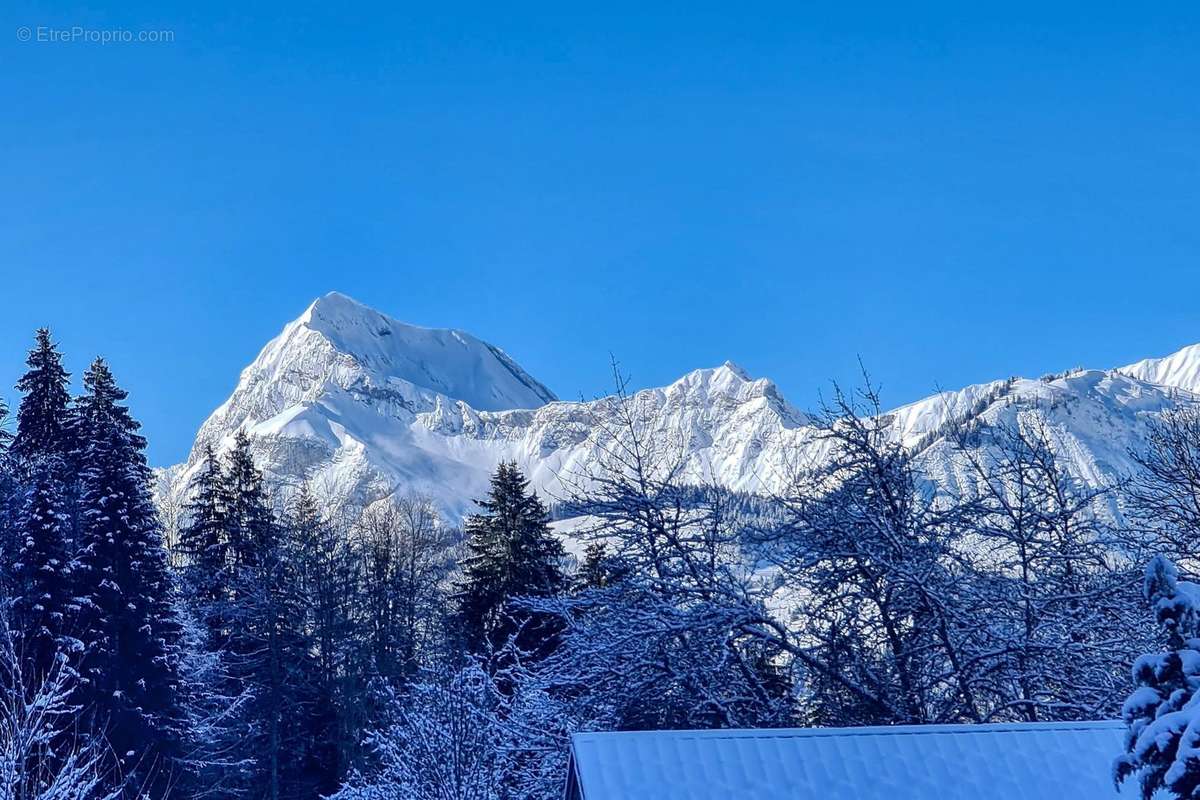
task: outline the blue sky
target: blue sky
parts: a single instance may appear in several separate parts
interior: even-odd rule
[[[155,464],[181,459],[200,421],[230,392],[243,365],[315,296],[335,288],[413,324],[461,327],[497,344],[564,398],[601,393],[613,351],[638,385],[663,384],[691,369],[733,359],[754,375],[772,377],[795,404],[809,408],[830,380],[854,381],[860,355],[893,405],[975,381],[1084,365],[1112,366],[1200,341],[1200,18],[1191,3],[1048,4],[458,3],[138,3],[18,2],[0,9],[0,157],[5,185],[0,202],[0,389],[10,398],[34,326],[51,324],[77,374],[97,352],[109,358],[146,427]],[[17,41],[21,29],[170,30],[174,42],[154,44]]]

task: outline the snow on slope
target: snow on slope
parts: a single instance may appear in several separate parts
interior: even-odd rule
[[[552,392],[525,372],[501,350],[462,331],[424,328],[403,324],[336,292],[315,300],[300,318],[287,325],[243,372],[234,393],[201,426],[188,466],[192,467],[207,445],[225,449],[238,429],[247,429],[258,441],[259,455],[271,472],[300,473],[336,456],[346,467],[335,471],[339,483],[361,481],[369,465],[359,463],[367,447],[400,451],[397,477],[416,477],[403,468],[403,441],[395,437],[395,421],[412,422],[416,415],[458,405],[485,410],[532,408],[556,400]]]
[[[1161,358],[1146,359],[1122,368],[1119,371],[1136,379],[1155,384],[1182,389],[1193,393],[1200,392],[1200,344],[1196,344],[1184,348],[1171,355]]]
[[[1055,454],[1068,473],[1086,487],[1108,486],[1138,469],[1130,454],[1143,448],[1150,422],[1163,412],[1195,398],[1164,387],[1148,384],[1116,371],[1082,370],[1049,380],[1014,379],[974,415],[983,428],[1037,421],[1049,435]],[[954,458],[950,442],[936,436],[921,454],[922,463],[930,478],[940,485],[964,491],[975,481],[960,459]],[[1120,509],[1110,502],[1110,513],[1119,518]],[[987,447],[986,436],[978,446]]]
[[[234,394],[203,425],[188,463],[162,473],[167,492],[183,492],[206,444],[226,448],[239,428],[250,432],[260,464],[277,479],[310,479],[326,490],[369,501],[396,491],[429,494],[452,521],[469,512],[499,460],[515,460],[549,498],[564,496],[563,481],[588,472],[601,456],[596,429],[614,413],[611,399],[562,403],[499,350],[463,332],[418,328],[400,323],[340,295],[332,294],[317,300],[300,318],[288,325],[243,372]],[[896,440],[920,453],[930,476],[941,485],[964,488],[971,480],[943,437],[948,422],[975,419],[987,425],[1037,417],[1051,433],[1059,458],[1070,473],[1089,486],[1109,483],[1135,468],[1128,453],[1141,447],[1148,421],[1177,404],[1195,402],[1190,390],[1200,377],[1199,345],[1168,358],[1113,371],[1079,371],[1048,380],[1007,379],[937,394],[884,415]],[[716,482],[741,491],[782,491],[795,467],[822,456],[808,417],[788,403],[770,380],[754,379],[729,362],[717,368],[695,370],[668,386],[635,393],[632,403],[654,439],[679,453],[687,480]]]

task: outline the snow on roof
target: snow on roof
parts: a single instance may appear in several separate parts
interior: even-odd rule
[[[1122,752],[1124,724],[1112,722],[902,726],[825,729],[782,729],[585,733],[573,735],[568,800],[853,800],[1088,800],[1137,797],[1136,780],[1116,791],[1111,780],[1111,761]]]

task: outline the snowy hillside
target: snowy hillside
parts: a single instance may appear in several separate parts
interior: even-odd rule
[[[168,492],[183,492],[205,444],[224,449],[242,427],[251,433],[260,463],[278,479],[309,478],[325,490],[372,500],[396,490],[429,494],[452,520],[469,511],[498,461],[514,459],[550,499],[562,495],[562,481],[587,472],[599,456],[594,430],[613,413],[610,401],[562,402],[496,347],[460,331],[419,328],[403,324],[337,293],[320,298],[277,336],[243,372],[235,392],[201,427],[189,462],[164,472]],[[1079,371],[1052,378],[1002,380],[935,395],[885,415],[897,439],[920,452],[932,477],[949,485],[964,481],[942,437],[948,422],[976,419],[986,425],[1035,414],[1046,423],[1067,470],[1089,485],[1104,484],[1133,469],[1128,451],[1140,447],[1147,420],[1178,403],[1191,402],[1200,381],[1200,345],[1114,371]],[[729,362],[719,367],[693,371],[668,386],[636,393],[635,406],[657,440],[680,453],[690,480],[714,480],[733,490],[782,491],[793,468],[819,456],[807,416],[787,402],[768,379],[754,379]]]
[[[1200,391],[1200,343],[1183,348],[1168,357],[1147,359],[1121,368],[1120,372],[1142,381],[1185,390],[1193,393]]]

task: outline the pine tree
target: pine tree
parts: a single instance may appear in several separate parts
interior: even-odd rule
[[[225,488],[221,465],[212,447],[207,446],[200,471],[193,482],[194,493],[185,508],[186,522],[180,533],[179,549],[185,560],[181,573],[182,590],[195,616],[206,627],[208,647],[220,648],[223,639],[222,626],[228,594],[227,589],[229,557],[226,529]]]
[[[183,605],[180,610],[182,637],[180,670],[182,704],[186,720],[184,772],[178,785],[178,795],[183,798],[204,798],[214,800],[233,800],[258,797],[249,784],[257,763],[246,746],[253,733],[246,710],[253,697],[239,682],[230,679],[228,652],[214,645],[211,632],[190,607]]]
[[[11,597],[14,593],[14,576],[11,571],[20,541],[16,534],[16,522],[21,494],[13,467],[13,460],[9,451],[12,436],[9,430],[9,410],[7,404],[0,397],[0,596]]]
[[[188,743],[192,763],[183,791],[220,799],[258,796],[253,783],[259,761],[248,746],[256,732],[252,706],[254,699],[252,681],[247,679],[249,657],[244,653],[239,657],[231,650],[232,622],[244,620],[235,602],[235,585],[241,573],[233,564],[229,534],[231,519],[228,507],[232,498],[225,468],[210,445],[192,485],[193,493],[185,508],[185,521],[180,531],[178,547],[183,563],[179,572],[184,611],[184,708],[189,720]]]
[[[256,762],[249,781],[253,795],[271,800],[312,796],[314,779],[305,769],[304,724],[296,725],[310,712],[312,679],[311,644],[304,629],[304,607],[285,529],[273,514],[246,435],[240,432],[228,457],[225,475],[225,528],[231,550],[230,595],[226,625],[230,674],[252,697],[245,710],[245,722],[253,734],[245,746]]]
[[[1118,784],[1137,774],[1143,798],[1149,800],[1153,797],[1195,798],[1200,787],[1200,757],[1195,746],[1195,730],[1200,721],[1200,665],[1196,658],[1200,641],[1200,585],[1180,580],[1176,566],[1162,556],[1155,556],[1145,569],[1144,592],[1165,640],[1166,651],[1143,655],[1134,664],[1132,671],[1136,687],[1122,707],[1122,716],[1129,727],[1126,736],[1126,752],[1114,763],[1114,776]]]
[[[278,534],[277,523],[269,504],[261,473],[256,466],[250,448],[250,439],[243,430],[236,434],[234,445],[227,455],[224,482],[224,527],[230,562],[237,568],[256,568],[261,557],[277,545]]]
[[[629,573],[629,569],[620,558],[610,553],[607,545],[603,542],[595,541],[585,545],[584,557],[574,577],[574,587],[576,591],[608,588],[624,579]]]
[[[83,603],[81,634],[85,650],[82,672],[89,684],[84,696],[97,728],[104,731],[119,762],[115,774],[145,796],[161,796],[172,779],[172,760],[178,756],[181,721],[178,692],[179,623],[171,605],[172,593],[161,529],[150,495],[151,474],[144,454],[146,441],[138,432],[140,427],[123,404],[128,394],[117,386],[107,365],[98,358],[84,376],[85,395],[78,399],[80,446],[80,550],[77,589]]]
[[[29,368],[16,385],[24,394],[18,410],[18,429],[5,457],[10,467],[8,516],[11,527],[6,543],[4,571],[14,595],[14,632],[21,640],[26,666],[35,677],[49,674],[76,611],[71,585],[73,564],[73,485],[68,478],[68,460],[73,449],[67,375],[60,356],[46,329],[41,329],[27,360]]]
[[[63,640],[79,606],[73,602],[72,565],[67,550],[68,517],[64,507],[56,458],[40,459],[30,478],[23,505],[17,516],[17,550],[13,568],[14,597],[13,602],[14,630],[19,639],[23,666],[32,677],[43,678],[53,671],[59,652],[74,649]]]
[[[3,397],[0,397],[0,463],[6,458],[12,438],[12,434],[9,429],[9,407]]]
[[[492,479],[488,498],[478,503],[484,513],[469,516],[466,525],[468,555],[462,561],[462,576],[457,595],[459,620],[468,649],[476,653],[499,649],[523,626],[534,639],[548,636],[547,630],[536,631],[537,625],[528,616],[517,613],[507,604],[510,598],[525,596],[548,596],[559,592],[566,586],[561,566],[564,550],[549,528],[547,510],[514,463],[501,463]],[[538,642],[521,642],[522,649],[542,649]]]
[[[348,538],[325,518],[312,491],[306,483],[292,504],[286,521],[304,618],[303,628],[313,656],[304,675],[312,684],[306,689],[311,701],[304,719],[296,722],[304,724],[305,753],[308,763],[306,771],[312,775],[322,795],[336,790],[358,743],[349,721],[360,716],[353,704],[360,699],[363,690],[361,677],[352,670],[356,641],[351,605],[357,594],[356,566]]]
[[[17,433],[11,445],[12,454],[22,460],[51,456],[67,459],[75,447],[70,414],[69,376],[62,364],[62,357],[52,340],[48,329],[42,328],[36,332],[36,342],[27,359],[28,370],[15,385],[24,395],[17,414]]]

